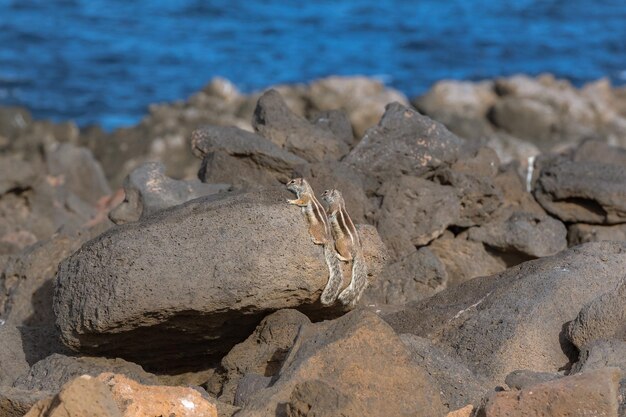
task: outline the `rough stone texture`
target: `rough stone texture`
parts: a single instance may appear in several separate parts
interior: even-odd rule
[[[349,149],[346,143],[336,138],[329,130],[318,127],[302,117],[297,115],[291,111],[281,96],[276,90],[270,89],[261,96],[257,103],[252,124],[256,132],[280,147],[292,153],[309,161],[337,160],[347,153]]]
[[[538,202],[549,212],[566,222],[576,222],[598,224],[614,224],[626,222],[626,168],[615,165],[610,165],[593,162],[575,162],[564,160],[560,160],[543,168],[535,185],[534,194]]]
[[[84,201],[90,204],[94,205],[104,196],[111,194],[111,190],[100,165],[94,158],[90,150],[67,143],[63,143],[53,147],[46,153],[46,163],[49,175],[59,178],[67,188]]]
[[[248,373],[258,374],[267,377],[272,377],[278,372],[302,325],[310,323],[309,319],[303,314],[295,310],[280,310],[266,317],[245,341],[237,345],[222,359],[221,364],[226,378],[219,400],[226,402],[233,402],[238,383],[243,376]]]
[[[566,337],[575,345],[580,349],[592,342],[599,339],[607,339],[614,338],[626,341],[626,278],[623,271],[615,271],[620,277],[618,283],[607,283],[605,289],[612,288],[611,290],[602,294],[591,300],[583,306],[576,318],[566,327]]]
[[[248,373],[242,376],[235,390],[233,405],[241,407],[245,407],[251,397],[259,391],[266,388],[272,384],[272,377],[252,373]]]
[[[165,166],[160,162],[146,162],[135,169],[127,176],[124,182],[125,199],[122,203],[110,212],[109,217],[115,224],[121,224],[138,220],[163,209],[178,205],[197,197],[228,191],[230,187],[228,184],[203,184],[198,179],[188,180],[175,180],[165,175]]]
[[[592,225],[581,223],[573,224],[568,227],[568,244],[572,246],[587,242],[602,241],[626,241],[626,224],[622,224],[609,226],[596,225]]]
[[[0,385],[0,416],[7,417],[22,417],[32,408],[34,404],[51,396],[51,393],[42,391],[31,391]]]
[[[485,417],[520,416],[596,416],[617,417],[619,404],[619,382],[622,372],[616,368],[605,368],[600,370],[578,375],[565,377],[557,380],[535,385],[530,388],[519,391],[499,392],[489,399],[483,410]]]
[[[618,283],[626,265],[626,244],[610,242],[587,243],[556,255],[524,263],[493,276],[478,278],[447,289],[422,302],[408,304],[402,311],[387,315],[385,319],[398,333],[410,333],[433,340],[439,345],[451,347],[474,373],[486,377],[494,385],[502,384],[506,375],[516,369],[532,369],[536,371],[555,372],[575,358],[575,348],[567,342],[563,333],[564,323],[574,319],[582,306]]]
[[[536,258],[553,255],[567,247],[567,230],[561,222],[549,216],[516,211],[510,212],[483,225],[469,230],[469,239],[483,243],[501,252],[516,252]]]
[[[486,380],[473,374],[453,353],[435,345],[432,341],[410,334],[399,335],[410,353],[414,362],[425,369],[438,386],[442,394],[442,401],[445,407],[452,410],[459,408],[471,403],[478,404],[487,391],[489,386]]]
[[[405,256],[413,252],[415,246],[423,246],[440,236],[449,226],[456,223],[459,219],[461,207],[454,188],[415,177],[403,176],[385,183],[381,188],[381,192],[384,196],[379,213],[378,226],[381,236],[393,254],[397,257]]]
[[[579,359],[572,367],[570,374],[593,371],[606,367],[615,367],[619,368],[626,374],[626,341],[611,339],[609,340],[600,340],[592,341],[580,350]]]
[[[342,398],[338,391],[366,406],[360,416],[404,415],[441,416],[444,411],[437,389],[425,371],[414,363],[398,336],[379,318],[372,312],[356,310],[336,320],[303,326],[273,385],[257,393],[238,416],[243,417],[273,415],[282,408],[281,404],[289,402],[296,387],[304,382],[318,380],[325,384],[333,394]]]
[[[289,417],[322,417],[327,416],[358,417],[368,414],[363,405],[359,404],[355,399],[341,392],[322,381],[318,380],[307,381],[297,384],[294,388],[286,406],[286,415]]]
[[[457,158],[464,142],[447,130],[444,126],[417,112],[398,103],[392,103],[387,106],[385,113],[377,125],[368,130],[356,147],[347,155],[344,161],[369,177],[375,179],[378,183],[397,178],[401,175],[421,175],[443,164],[454,162]]]
[[[537,202],[531,193],[527,189],[525,184],[516,169],[516,164],[510,164],[501,168],[501,172],[494,178],[494,182],[503,193],[504,199],[504,206],[501,210],[512,209],[538,215],[546,215],[545,210]]]
[[[110,373],[104,373],[95,378],[108,387],[117,406],[122,412],[123,417],[165,416],[188,417],[218,417],[217,408],[208,398],[195,389],[188,387],[154,386],[144,385],[122,375]]]
[[[474,411],[475,409],[473,405],[468,405],[460,409],[449,412],[445,417],[470,417],[474,416]]]
[[[351,122],[356,137],[360,138],[368,128],[375,125],[383,114],[387,103],[398,102],[408,106],[408,100],[403,94],[396,90],[387,87],[379,81],[363,77],[346,77],[332,76],[312,82],[307,91],[307,99],[314,108],[321,110],[341,109],[346,111]]]
[[[322,111],[316,114],[311,118],[311,122],[316,126],[326,130],[333,134],[337,138],[349,146],[353,146],[356,142],[354,136],[352,126],[347,114],[342,110],[329,110],[325,111]]]
[[[231,183],[238,186],[253,184],[269,185],[270,180],[274,185],[278,182],[286,183],[294,177],[299,168],[306,165],[306,161],[299,157],[282,149],[268,140],[258,135],[233,127],[209,126],[194,131],[191,136],[192,150],[197,157],[204,159],[199,178],[205,183]]]
[[[427,247],[423,247],[409,255],[385,267],[377,280],[370,285],[365,291],[362,298],[361,305],[375,305],[386,304],[399,305],[429,297],[445,288],[448,280],[448,276],[444,266],[437,256]]]
[[[489,220],[493,212],[497,210],[503,203],[503,199],[501,191],[494,185],[491,177],[462,173],[447,168],[437,169],[432,180],[439,184],[452,187],[456,190],[460,204],[460,210],[459,217],[454,224],[463,227],[467,227],[482,224]],[[439,210],[446,206],[434,207]]]
[[[155,384],[159,381],[157,377],[144,371],[140,366],[120,359],[111,359],[95,357],[73,357],[57,354],[52,354],[33,365],[28,372],[17,379],[13,385],[18,388],[47,391],[55,393],[59,391],[64,384],[79,376],[84,375],[96,376],[104,372],[112,372],[125,375],[130,378],[146,384]]]
[[[428,248],[434,253],[444,266],[448,279],[448,286],[456,285],[460,283],[476,277],[489,275],[506,270],[507,265],[506,261],[487,251],[482,243],[472,241],[467,239],[467,232],[464,232],[455,237],[451,232],[447,231],[442,236],[431,243]]]
[[[520,390],[525,389],[537,384],[543,383],[561,378],[563,374],[544,372],[537,372],[529,370],[517,370],[508,374],[505,379],[505,383],[512,389]]]
[[[86,376],[77,378],[67,383],[56,396],[38,401],[24,417],[81,417],[85,416],[96,417],[121,417],[123,416],[116,404],[111,393],[105,384],[91,377]]]
[[[58,326],[67,345],[82,352],[121,357],[140,364],[150,370],[156,367],[196,366],[204,359],[222,355],[237,343],[245,339],[264,316],[278,309],[308,306],[308,313],[323,312],[331,317],[341,313],[321,306],[318,299],[329,278],[322,247],[312,244],[305,218],[299,209],[284,202],[290,195],[283,187],[203,197],[155,214],[144,221],[118,226],[89,242],[60,265],[56,284],[54,307]],[[373,274],[378,270],[385,254],[373,253],[368,248],[376,248],[375,232],[362,233],[365,256]],[[161,351],[158,357],[149,353]]]
[[[594,139],[586,140],[572,153],[572,161],[585,161],[616,165],[626,167],[626,149],[608,144],[606,140]]]

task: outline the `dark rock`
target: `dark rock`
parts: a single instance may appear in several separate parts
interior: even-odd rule
[[[609,145],[606,140],[598,139],[584,140],[577,149],[573,152],[572,159],[574,161],[582,161],[616,165],[626,167],[626,149],[619,147]]]
[[[237,385],[235,390],[233,403],[235,406],[244,407],[250,398],[259,391],[266,388],[271,385],[272,377],[251,373],[249,373],[242,376]]]
[[[546,210],[562,220],[568,222],[577,222],[597,224],[614,224],[626,222],[626,168],[614,165],[609,165],[592,162],[573,162],[565,160],[561,160],[549,166],[543,167],[534,189],[534,194],[537,200]]]
[[[544,372],[555,372],[568,364],[576,355],[575,349],[563,336],[563,324],[576,317],[581,307],[619,282],[626,263],[626,244],[607,242],[585,244],[565,251],[557,255],[527,262],[492,276],[478,278],[447,289],[423,301],[406,305],[403,310],[386,316],[385,320],[399,333],[409,333],[435,340],[437,344],[451,347],[473,372],[486,377],[494,385],[501,384],[507,374],[516,369],[531,369]]]
[[[28,188],[34,181],[38,173],[34,166],[27,162],[21,157],[15,154],[9,154],[7,155],[0,155],[0,196],[11,190]]]
[[[322,312],[332,317],[342,312],[324,308],[317,301],[329,277],[321,246],[312,244],[304,217],[299,209],[284,202],[290,194],[283,188],[208,196],[156,213],[145,220],[116,227],[89,242],[59,266],[54,305],[58,326],[67,345],[82,352],[121,357],[140,364],[147,369],[166,368],[171,372],[178,366],[198,366],[204,360],[221,356],[248,336],[264,316],[277,309],[309,306],[309,313]],[[373,271],[377,270],[375,264],[382,255],[368,252],[367,247],[375,236],[361,232],[366,260]],[[101,285],[103,276],[107,278],[107,286]],[[161,355],[146,354],[159,350]]]
[[[605,367],[616,367],[621,369],[626,374],[626,341],[622,340],[608,339],[610,340],[596,340],[591,342],[581,349],[578,361],[572,367],[570,374],[585,372],[601,369]]]
[[[444,126],[417,112],[398,103],[392,103],[387,106],[385,113],[378,124],[367,131],[365,135],[355,148],[347,155],[344,161],[365,175],[371,177],[379,183],[395,179],[402,175],[413,175],[418,176],[428,172],[441,165],[456,161],[463,145],[463,141],[448,131]]]
[[[361,310],[356,310],[336,320],[303,326],[273,385],[259,392],[250,399],[247,405],[240,413],[240,417],[273,415],[281,404],[290,402],[297,386],[308,381],[320,381],[325,384],[332,399],[339,392],[351,398],[358,398],[360,404],[368,404],[360,416],[407,415],[413,413],[422,416],[439,416],[444,413],[438,389],[423,368],[414,363],[399,337],[374,313]],[[314,395],[306,395],[302,392],[304,407]],[[295,402],[291,404],[296,410],[300,409]],[[305,390],[314,394],[318,390]]]
[[[501,209],[512,208],[515,210],[530,213],[537,215],[546,215],[545,210],[537,202],[531,193],[527,190],[526,186],[516,171],[516,166],[512,164],[500,168],[503,168],[494,179],[494,184],[502,191],[504,199],[504,205]]]
[[[508,374],[505,379],[505,383],[512,389],[520,390],[529,388],[534,385],[552,381],[563,377],[563,375],[557,373],[541,372],[537,372],[529,370],[517,370]]]
[[[596,225],[592,225],[581,223],[573,224],[568,227],[568,242],[569,246],[573,246],[587,242],[604,241],[626,241],[626,224],[621,224],[608,226]]]
[[[576,346],[580,349],[596,340],[613,338],[617,339],[626,340],[626,279],[622,270],[620,272],[616,282],[612,280],[606,283],[605,289],[612,288],[610,291],[600,294],[595,298],[588,301],[582,308],[575,319],[567,325],[565,335]],[[611,254],[611,251],[605,254],[603,259],[607,259]]]
[[[534,385],[529,388],[518,391],[499,392],[489,398],[482,412],[485,417],[493,417],[508,416],[512,417],[533,416],[577,416],[594,415],[612,417],[618,417],[619,397],[619,383],[622,373],[618,368],[603,368],[603,369],[583,374],[570,376]]]
[[[166,208],[178,205],[197,197],[228,191],[230,186],[226,184],[204,184],[197,180],[175,180],[165,175],[165,166],[159,162],[146,162],[131,172],[124,182],[125,200],[111,212],[109,217],[116,225],[134,221]]]
[[[496,103],[493,107],[490,115],[491,119],[496,126],[519,138],[531,141],[536,144],[542,149],[547,150],[554,142],[561,138],[554,138],[554,132],[558,130],[559,122],[559,114],[549,105],[529,98],[519,97],[504,97]]]
[[[440,236],[449,226],[458,222],[460,217],[461,206],[455,189],[451,187],[437,184],[427,180],[415,177],[402,176],[386,183],[381,188],[380,193],[384,196],[381,208],[378,214],[378,228],[384,241],[396,257],[402,257],[414,252],[414,247],[425,245]]]
[[[349,396],[332,387],[324,382],[319,380],[300,382],[294,388],[286,406],[286,415],[289,417],[322,417],[326,416],[359,417],[367,414],[363,406]]]
[[[351,123],[345,111],[339,110],[329,110],[316,113],[311,120],[314,125],[328,131],[334,135],[334,137],[345,143],[350,147],[354,145],[356,141],[353,132]]]
[[[306,165],[306,161],[284,150],[261,136],[232,127],[208,126],[193,132],[191,140],[194,154],[205,161],[200,175],[202,182],[217,183],[226,182],[235,185],[246,184],[266,184],[258,179],[259,175],[263,178],[270,177],[279,182],[285,183],[294,177],[299,167]],[[235,159],[237,163],[231,168],[224,173],[220,170],[228,167]],[[239,179],[240,174],[244,174],[244,179]]]
[[[410,334],[404,334],[399,336],[411,354],[413,361],[426,371],[441,389],[443,405],[452,410],[457,409],[471,403],[478,404],[487,391],[489,386],[486,380],[472,373],[453,353],[435,345],[432,341]]]
[[[6,386],[2,386],[0,383],[0,415],[4,417],[23,417],[32,407],[36,403],[52,395],[51,393],[43,391],[32,391]]]
[[[433,180],[439,184],[452,187],[456,190],[460,204],[459,218],[453,224],[462,227],[467,227],[482,224],[489,220],[493,212],[497,210],[503,203],[503,197],[501,192],[493,183],[490,177],[484,176],[479,176],[457,172],[447,168],[441,168],[434,173]],[[441,206],[436,208],[441,210]]]
[[[467,232],[464,232],[455,237],[453,234],[447,231],[442,236],[431,243],[428,247],[444,265],[447,277],[448,286],[455,285],[479,276],[486,276],[506,270],[507,265],[506,261],[487,250],[482,243],[472,241],[467,239]]]
[[[336,138],[329,130],[321,128],[294,113],[289,109],[279,93],[271,88],[260,97],[255,110],[252,124],[256,132],[280,147],[309,161],[338,160],[349,151],[348,146],[342,141]]]
[[[478,227],[469,229],[469,239],[483,243],[499,251],[506,252],[520,253],[534,258],[553,255],[567,248],[567,231],[563,223],[547,215],[540,215],[524,212],[512,211]]]
[[[237,345],[222,359],[221,364],[226,377],[219,400],[232,403],[235,397],[235,391],[241,389],[237,386],[245,374],[254,374],[266,377],[272,377],[278,372],[302,325],[310,323],[309,319],[303,314],[295,310],[280,310],[266,317],[245,341]],[[235,402],[236,406],[244,404]]]
[[[89,204],[94,205],[104,196],[111,194],[111,190],[108,184],[103,171],[100,165],[94,158],[92,154],[87,148],[79,147],[68,143],[64,143],[54,147],[46,152],[45,158],[49,175],[59,178],[66,188],[81,199]]]
[[[499,171],[500,165],[500,161],[496,152],[489,147],[481,146],[469,154],[458,160],[451,165],[451,170],[457,173],[478,177],[495,178]]]
[[[445,288],[448,280],[448,276],[444,266],[428,247],[424,247],[386,266],[381,273],[379,278],[366,289],[361,302],[362,305],[375,305],[386,304],[399,305],[429,297]]]

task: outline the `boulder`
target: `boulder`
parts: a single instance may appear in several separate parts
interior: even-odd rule
[[[442,290],[447,286],[448,277],[445,267],[438,257],[427,247],[423,247],[410,254],[386,266],[381,273],[378,279],[373,282],[365,291],[362,298],[361,305],[379,305],[384,304],[399,305],[429,297]]]
[[[311,322],[304,314],[297,311],[288,309],[278,311],[264,318],[251,335],[243,342],[237,345],[222,359],[221,364],[225,376],[225,380],[219,400],[232,403],[235,397],[235,392],[241,379],[247,374],[254,374],[266,377],[272,377],[278,372],[284,360],[292,346],[301,326]]]
[[[481,399],[490,389],[489,385],[485,379],[474,374],[456,356],[452,351],[437,346],[430,340],[409,334],[402,334],[400,337],[415,363],[426,371],[439,387],[441,393],[444,406],[451,410],[458,409],[469,403],[479,404]]]
[[[387,106],[385,113],[377,125],[369,129],[354,149],[344,158],[344,162],[352,166],[367,177],[376,181],[369,187],[377,188],[376,184],[395,179],[402,175],[411,175],[418,176],[426,173],[444,164],[455,162],[462,149],[463,141],[449,131],[442,125],[399,103],[392,103]]]
[[[135,169],[127,176],[124,182],[125,199],[122,203],[110,212],[109,217],[116,225],[134,221],[166,208],[178,205],[190,200],[201,196],[215,194],[221,192],[228,191],[230,187],[228,184],[205,184],[196,179],[188,180],[175,180],[165,175],[165,166],[160,162],[146,162]]]
[[[560,137],[554,138],[554,132],[558,130],[560,121],[558,112],[548,104],[530,98],[522,97],[515,97],[511,96],[502,98],[496,102],[491,111],[490,118],[495,125],[516,137],[530,141],[535,144],[541,149],[546,150],[550,148]]]
[[[561,378],[563,375],[558,373],[544,372],[537,372],[529,370],[517,370],[508,374],[505,379],[505,383],[512,389],[520,390],[528,388],[532,386]]]
[[[399,258],[407,255],[413,252],[415,246],[424,246],[441,235],[449,226],[458,222],[460,218],[461,206],[456,191],[453,187],[442,185],[416,177],[403,176],[384,183],[379,192],[384,196],[378,216],[378,228],[384,241],[394,255]]]
[[[424,369],[415,364],[399,337],[374,313],[357,309],[336,320],[314,324],[304,325],[277,376],[273,385],[256,393],[237,416],[242,417],[274,415],[281,403],[289,403],[291,409],[299,409],[301,403],[310,404],[320,391],[328,393],[329,397],[340,399],[333,407],[350,408],[350,402],[346,403],[347,398],[357,398],[360,405],[366,405],[365,410],[359,410],[361,416],[404,415],[440,416],[444,411],[437,388]],[[302,385],[308,381],[322,381],[316,387],[304,390]],[[325,415],[338,415],[339,410],[332,411],[325,408]],[[327,407],[326,401],[319,407]]]
[[[375,125],[385,111],[385,106],[389,103],[398,102],[404,105],[409,105],[407,98],[398,91],[387,87],[379,81],[369,78],[356,76],[350,77],[333,76],[311,82],[306,91],[306,99],[315,110],[319,111],[341,109],[347,113],[352,125],[356,137],[360,138],[368,128]]]
[[[230,183],[236,186],[249,185],[275,185],[279,182],[285,183],[294,177],[299,168],[306,165],[306,161],[299,157],[282,149],[268,140],[256,134],[232,127],[209,126],[194,131],[191,136],[193,154],[204,160],[199,176],[202,181],[208,183]]]
[[[578,361],[572,367],[570,374],[582,373],[597,370],[607,367],[615,367],[619,368],[624,372],[623,376],[623,383],[625,382],[624,377],[626,377],[626,340],[607,339],[609,340],[596,340],[589,343],[581,348]],[[623,388],[626,389],[626,384]]]
[[[351,148],[356,142],[353,132],[352,125],[348,116],[343,110],[327,110],[325,111],[321,111],[313,115],[311,122],[316,126],[326,130],[333,134],[335,138],[336,138],[343,142]]]
[[[0,383],[0,415],[4,417],[22,417],[32,408],[34,404],[51,396],[51,393],[43,391],[33,391],[20,389],[7,386],[2,386]]]
[[[255,191],[228,193],[203,197],[157,213],[142,221],[118,226],[89,242],[59,265],[54,302],[54,309],[64,342],[72,348],[85,353],[120,357],[141,364],[147,369],[195,366],[207,359],[221,357],[236,344],[244,340],[267,313],[284,308],[308,308],[308,314],[324,313],[331,317],[341,313],[340,309],[323,308],[318,299],[329,278],[322,247],[312,243],[306,221],[299,208],[284,202],[291,194],[284,189],[260,189]],[[373,275],[381,268],[375,264],[383,261],[383,254],[371,252],[377,248],[375,232],[361,233],[366,260]]]
[[[158,378],[146,372],[138,365],[119,359],[112,359],[96,357],[73,357],[55,353],[35,363],[28,372],[20,377],[14,382],[13,386],[22,389],[44,391],[55,393],[59,392],[62,386],[81,375],[97,376],[104,372],[112,372],[124,375],[132,379],[145,384],[158,384]]]
[[[543,167],[534,188],[534,194],[537,200],[546,210],[565,222],[575,222],[598,224],[617,224],[626,222],[626,168],[615,165],[611,165],[594,162],[574,162],[562,159]]]
[[[577,161],[596,162],[606,164],[618,165],[626,168],[626,149],[622,148],[623,147],[611,146],[606,140],[598,139],[590,139],[582,142],[578,148],[572,153],[572,160]]]
[[[367,412],[363,406],[353,398],[322,381],[318,380],[309,380],[296,384],[286,405],[286,414],[288,417],[317,416],[332,416],[336,415],[344,417],[356,417],[367,415]]]
[[[610,291],[602,293],[584,305],[574,320],[568,324],[565,332],[567,339],[580,349],[596,340],[616,338],[626,341],[626,279],[622,270],[617,279],[617,283],[613,282],[607,283],[606,288],[612,288]]]
[[[500,392],[489,398],[482,412],[485,417],[495,417],[508,416],[512,417],[523,416],[583,416],[587,415],[617,417],[619,405],[619,381],[623,373],[618,368],[604,368],[600,370],[578,375],[571,376],[535,385],[529,388],[517,391]]]
[[[585,242],[606,241],[626,241],[626,223],[608,226],[600,225],[593,225],[581,223],[577,223],[569,226],[568,229],[568,242],[569,246],[574,246]]]
[[[60,392],[55,396],[38,401],[24,417],[78,417],[82,416],[105,417],[123,417],[106,385],[99,381],[88,376],[84,376],[75,379],[66,384]]]
[[[18,154],[8,154],[6,155],[0,155],[0,195],[7,193],[9,191],[17,189],[25,189],[30,186],[38,175],[37,168],[24,160],[22,156]]]
[[[300,157],[309,161],[338,160],[349,151],[345,142],[336,138],[331,131],[316,126],[304,118],[293,113],[276,90],[270,89],[260,97],[255,110],[252,125],[256,132],[278,146]]]
[[[554,255],[567,247],[567,230],[561,222],[549,216],[512,210],[480,226],[469,229],[468,238],[472,240],[483,243],[491,248],[504,252],[518,253],[533,258]]]
[[[506,375],[515,370],[524,369],[546,372],[555,372],[574,360],[577,353],[573,345],[568,343],[563,333],[565,323],[575,318],[581,307],[620,282],[626,263],[626,244],[614,242],[587,243],[564,251],[557,255],[523,263],[498,274],[474,279],[440,292],[429,299],[406,305],[402,310],[385,316],[385,320],[399,333],[409,333],[434,340],[439,345],[452,348],[472,372],[487,378],[492,385],[502,384]]]

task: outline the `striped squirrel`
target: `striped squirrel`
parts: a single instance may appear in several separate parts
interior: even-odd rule
[[[353,306],[357,303],[368,283],[367,276],[367,266],[364,259],[360,238],[358,232],[346,210],[344,200],[341,194],[338,190],[333,189],[331,190],[325,190],[322,195],[322,200],[326,202],[328,206],[327,213],[331,228],[331,232],[334,239],[337,252],[337,256],[340,260],[345,262],[352,261],[352,275],[350,283],[348,287],[342,291],[338,298],[345,305]]]
[[[304,178],[296,178],[287,183],[287,189],[296,194],[297,199],[293,200],[287,200],[288,203],[299,206],[302,210],[309,225],[309,232],[312,238],[313,244],[324,245],[324,254],[327,265],[329,269],[329,280],[320,298],[322,305],[330,305],[336,300],[343,280],[343,275],[332,241],[328,218],[324,209],[317,199],[310,184]]]

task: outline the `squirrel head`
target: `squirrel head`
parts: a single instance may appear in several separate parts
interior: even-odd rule
[[[303,178],[296,178],[289,181],[286,185],[287,189],[295,193],[304,192],[302,191],[307,191],[310,187],[306,180]]]
[[[341,209],[344,203],[344,201],[340,191],[335,189],[330,189],[324,191],[321,196],[322,200],[327,203],[330,212]]]

